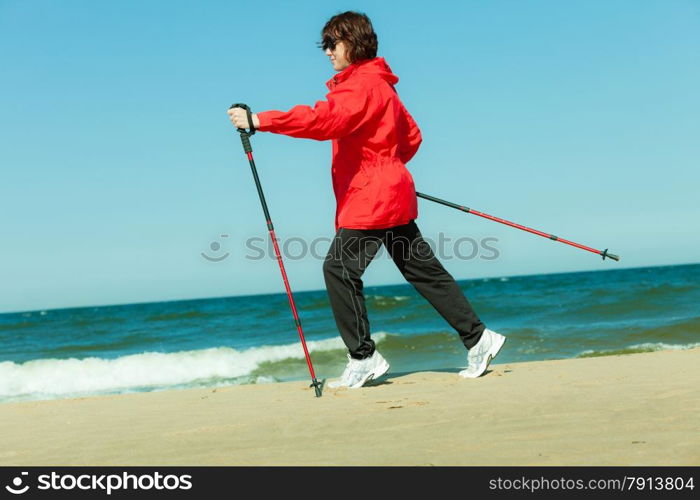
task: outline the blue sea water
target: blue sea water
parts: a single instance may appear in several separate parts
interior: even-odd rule
[[[36,311],[0,315],[0,402],[71,397],[100,394],[308,379],[308,371],[285,293],[280,294]],[[568,358],[700,347],[700,264],[466,280],[458,282],[485,325],[508,336],[508,341],[495,363]],[[456,370],[466,365],[466,353],[456,333],[409,284],[365,288],[371,328],[382,354],[390,361],[393,373],[427,370]],[[294,293],[318,379],[336,377],[346,362],[344,347],[338,336],[325,290]]]

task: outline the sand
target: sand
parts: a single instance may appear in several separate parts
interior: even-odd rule
[[[74,399],[0,404],[0,465],[700,465],[700,348],[604,357],[492,365],[481,379],[461,380],[455,372],[422,372],[392,375],[385,383],[356,390],[326,388],[322,398],[315,398],[307,383],[296,382],[104,396]]]

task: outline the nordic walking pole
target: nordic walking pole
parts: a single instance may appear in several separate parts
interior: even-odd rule
[[[238,128],[244,151],[249,161],[255,183],[262,206],[270,237],[272,241],[284,283],[290,306],[298,332],[312,380],[310,387],[314,388],[316,397],[321,397],[322,393],[322,383],[317,380],[315,374],[308,350],[300,321],[281,255],[271,219],[257,172],[253,156],[249,137],[255,133],[250,107],[245,104],[239,103],[231,105],[230,109],[237,108],[243,108],[246,112],[250,128],[249,130]]]
[[[421,198],[431,201],[453,208],[482,217],[513,227],[557,241],[597,254],[602,256],[603,260],[607,257],[616,261],[620,260],[619,256],[608,252],[608,248],[602,251],[583,245],[534,229],[477,211],[470,208],[446,201],[432,196],[417,192],[416,195]]]

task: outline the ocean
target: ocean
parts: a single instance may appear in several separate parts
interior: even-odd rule
[[[276,294],[49,310],[0,314],[0,402],[77,397],[92,395],[310,379],[285,293]],[[669,349],[685,349],[700,346],[700,264],[463,280],[458,282],[486,326],[509,337],[494,364],[513,362],[622,354]],[[374,340],[395,374],[426,370],[457,371],[466,365],[466,353],[457,334],[409,284],[364,288]],[[317,378],[335,378],[344,370],[346,352],[335,327],[325,290],[294,293]]]

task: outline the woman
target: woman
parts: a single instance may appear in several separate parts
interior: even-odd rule
[[[468,352],[468,367],[459,374],[467,378],[476,378],[483,374],[504,343],[505,337],[484,327],[454,280],[435,257],[429,245],[423,239],[414,221],[417,217],[417,201],[413,180],[405,165],[415,154],[422,140],[419,128],[400,100],[394,86],[399,81],[384,59],[377,56],[377,38],[369,18],[363,14],[349,11],[332,17],[323,28],[321,46],[338,73],[328,82],[327,100],[317,102],[314,107],[299,105],[287,111],[267,111],[251,115],[255,129],[296,137],[332,141],[332,176],[337,205],[335,220],[336,235],[330,247],[323,269],[327,291],[338,329],[349,352],[347,366],[340,379],[328,386],[357,388],[385,374],[390,366],[377,350],[371,337],[363,293],[362,274],[383,243],[406,280],[416,288],[459,334]],[[228,111],[232,123],[239,128],[250,128],[245,110],[235,108]]]

